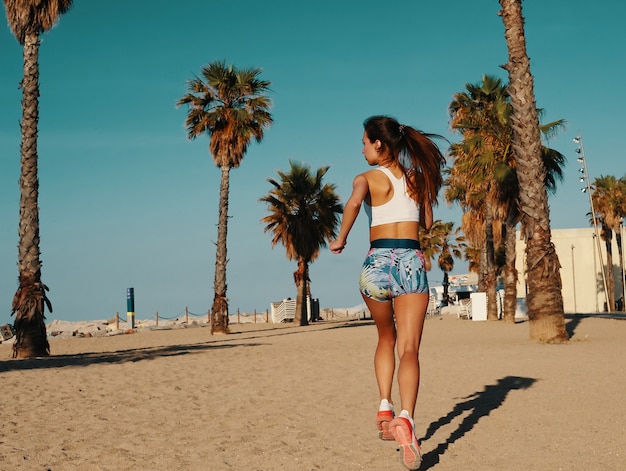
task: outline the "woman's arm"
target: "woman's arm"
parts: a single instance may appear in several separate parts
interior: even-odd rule
[[[336,239],[330,242],[329,247],[332,253],[341,253],[347,243],[347,238],[352,227],[360,211],[361,206],[368,193],[369,189],[367,178],[362,173],[353,180],[353,188],[351,196],[345,204],[339,234]]]

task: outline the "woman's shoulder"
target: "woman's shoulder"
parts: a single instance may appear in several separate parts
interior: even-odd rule
[[[385,167],[377,167],[370,170],[363,173],[363,174],[369,181],[384,182],[390,182],[392,178],[397,180],[398,178],[394,173],[394,172],[389,169]]]
[[[370,179],[371,178],[379,178],[384,176],[385,174],[382,167],[376,167],[374,168],[366,171],[361,174],[362,175],[366,178]]]
[[[381,192],[388,192],[392,187],[392,183],[390,179],[383,170],[381,172],[382,167],[378,167],[367,171],[361,174],[367,180],[368,186],[370,190],[376,193]]]

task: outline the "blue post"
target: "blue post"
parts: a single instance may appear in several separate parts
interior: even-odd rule
[[[134,304],[134,288],[127,288],[127,318],[129,325],[130,323],[130,328],[135,329],[135,318],[134,313],[135,315]]]

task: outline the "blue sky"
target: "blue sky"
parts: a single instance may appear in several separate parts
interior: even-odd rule
[[[335,184],[343,201],[349,197],[353,176],[368,169],[361,153],[362,120],[373,114],[389,114],[417,128],[458,140],[449,130],[447,107],[454,93],[490,74],[508,79],[500,65],[508,61],[498,1],[370,1],[266,2],[189,0],[181,3],[145,0],[96,2],[76,0],[54,29],[44,34],[40,52],[40,83],[39,162],[42,272],[54,309],[46,318],[70,320],[103,319],[126,313],[126,289],[134,286],[136,318],[175,317],[188,307],[191,313],[204,314],[212,303],[219,179],[219,171],[208,152],[208,138],[187,141],[184,126],[186,110],[174,105],[186,91],[186,82],[212,61],[224,60],[237,66],[263,68],[261,78],[271,81],[274,123],[261,144],[251,144],[241,167],[231,172],[227,281],[231,312],[266,311],[270,302],[296,296],[292,275],[297,263],[288,261],[281,246],[273,249],[260,221],[267,207],[257,200],[271,189],[267,182],[292,159],[316,167],[331,165],[325,181]],[[582,132],[590,177],[608,175],[623,176],[626,171],[621,140],[625,102],[623,90],[626,3],[552,0],[545,2],[525,2],[526,33],[538,107],[545,109],[544,122],[564,118],[569,125],[548,144],[567,156],[564,182],[550,199],[552,228],[586,227],[590,201],[581,192],[573,137]],[[10,305],[17,285],[18,201],[22,50],[5,23],[0,32],[0,321],[11,322]],[[311,267],[312,292],[322,307],[350,307],[361,303],[356,280],[367,245],[367,220],[361,216],[342,255],[324,251]],[[460,210],[441,201],[434,217],[460,225]],[[453,273],[464,273],[467,265],[459,260]],[[432,284],[442,279],[435,268],[429,275]]]

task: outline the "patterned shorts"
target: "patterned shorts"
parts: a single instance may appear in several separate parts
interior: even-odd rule
[[[374,248],[369,249],[360,274],[360,291],[364,296],[380,302],[388,301],[403,294],[422,293],[428,293],[429,289],[426,272],[424,268],[424,258],[421,250],[413,248]]]

